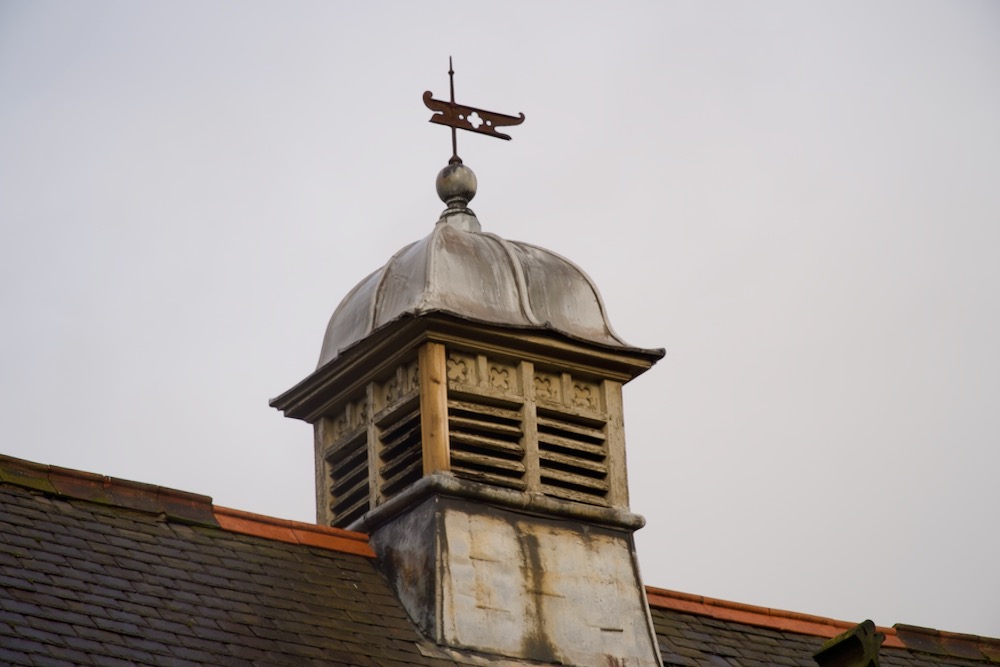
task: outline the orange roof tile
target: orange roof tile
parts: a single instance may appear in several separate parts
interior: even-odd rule
[[[313,546],[374,558],[375,554],[370,545],[366,534],[301,522],[287,520],[216,506],[214,510],[217,521],[224,530],[297,544]]]
[[[778,630],[831,638],[855,626],[855,623],[795,612],[779,610],[646,586],[647,598],[651,606],[687,612],[704,616]],[[887,635],[883,645],[901,648],[905,646],[898,640],[894,629],[880,627],[879,630]]]

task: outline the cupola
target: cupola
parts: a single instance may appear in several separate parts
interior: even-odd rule
[[[664,351],[629,346],[612,329],[596,286],[583,270],[554,252],[486,232],[468,205],[476,194],[476,175],[456,157],[437,177],[437,192],[447,206],[427,236],[404,247],[350,291],[333,314],[324,338],[317,370],[271,402],[273,406],[314,426],[318,523],[369,532],[380,563],[410,613],[426,635],[447,650],[478,652],[547,663],[582,665],[657,665],[656,646],[638,571],[632,534],[644,521],[629,511],[621,387],[661,358]],[[469,108],[456,105],[455,115],[469,116]]]
[[[288,415],[316,425],[317,499],[319,522],[359,530],[373,527],[382,506],[428,474],[447,471],[452,477],[522,494],[519,504],[548,503],[559,513],[591,513],[603,507],[612,517],[628,508],[620,387],[662,357],[662,351],[636,348],[625,343],[611,328],[597,287],[581,268],[552,251],[485,232],[467,204],[475,195],[475,176],[466,165],[450,165],[438,176],[437,191],[449,205],[427,237],[404,247],[347,294],[329,321],[316,372],[271,403]]]

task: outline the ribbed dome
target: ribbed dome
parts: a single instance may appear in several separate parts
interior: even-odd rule
[[[382,267],[361,281],[344,299],[333,314],[326,332],[319,362],[321,366],[334,359],[344,350],[376,330],[403,316],[443,312],[473,321],[510,327],[554,330],[573,338],[619,348],[630,347],[613,330],[607,318],[598,290],[586,273],[568,260],[550,251],[525,243],[504,240],[496,235],[479,231],[478,224],[463,224],[462,215],[441,219],[429,236],[401,249]]]

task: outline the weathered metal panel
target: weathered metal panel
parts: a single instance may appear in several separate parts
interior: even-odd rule
[[[378,329],[404,316],[436,312],[445,312],[473,321],[522,328],[552,329],[576,339],[623,348],[630,347],[612,330],[596,286],[583,270],[556,253],[524,243],[507,241],[495,235],[478,231],[449,218],[435,226],[430,235],[398,252],[380,269],[366,278],[346,296],[331,318],[324,341],[319,364],[323,365],[338,356],[339,352]]]
[[[579,521],[543,518],[459,499],[436,496],[374,532],[372,543],[381,563],[412,617],[429,637],[446,646],[514,658],[587,667],[629,666],[659,667],[652,627],[637,570],[631,533],[599,527]],[[437,536],[433,557],[428,553],[436,530]]]
[[[428,637],[438,642],[438,608],[436,591],[439,585],[441,568],[440,564],[437,498],[431,497],[404,514],[372,532],[370,543],[377,556],[377,562],[389,580],[406,610],[422,632]]]

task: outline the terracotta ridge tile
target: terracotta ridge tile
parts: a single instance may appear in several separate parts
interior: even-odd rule
[[[0,481],[64,498],[76,499],[135,510],[152,514],[164,514],[169,520],[218,527],[212,512],[212,497],[83,471],[36,463],[0,454]]]
[[[277,518],[234,509],[216,506],[214,510],[216,520],[221,528],[228,531],[291,543],[318,547],[336,551],[374,558],[375,554],[370,545],[366,534],[337,528]]]
[[[831,638],[855,626],[855,623],[802,613],[775,609],[651,587],[647,585],[646,590],[649,606],[681,611],[698,615],[782,631]],[[905,648],[904,644],[897,636],[895,629],[891,628],[879,627],[878,630],[886,635],[883,647]]]

